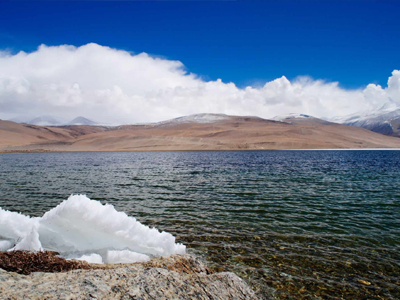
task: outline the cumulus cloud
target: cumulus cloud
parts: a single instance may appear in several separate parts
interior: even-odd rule
[[[394,70],[388,81],[388,87],[383,88],[379,85],[370,84],[364,89],[347,90],[340,87],[337,82],[327,82],[306,77],[299,77],[291,82],[284,76],[269,82],[260,88],[251,87],[239,88],[233,83],[224,83],[219,79],[215,81],[205,81],[194,74],[188,73],[181,62],[154,57],[145,53],[133,54],[126,51],[114,49],[92,43],[79,47],[65,45],[50,47],[43,45],[31,53],[20,52],[14,55],[0,51],[0,117],[24,115],[51,115],[68,119],[81,115],[107,124],[122,124],[159,121],[180,116],[198,113],[223,113],[233,115],[254,115],[266,118],[294,112],[303,113],[326,118],[353,113],[365,109],[375,109],[390,101],[400,103],[400,71]]]

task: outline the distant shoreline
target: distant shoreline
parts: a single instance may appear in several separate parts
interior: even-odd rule
[[[158,150],[75,150],[36,150],[0,150],[0,154],[23,153],[95,153],[99,152],[103,153],[108,152],[217,152],[244,151],[308,151],[400,151],[400,148],[314,148],[306,149],[308,148],[304,149],[176,149],[172,150],[170,149],[162,150],[156,149]]]

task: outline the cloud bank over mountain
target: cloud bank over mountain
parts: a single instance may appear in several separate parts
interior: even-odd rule
[[[80,115],[114,125],[119,124],[160,121],[176,117],[198,113],[223,113],[231,115],[254,115],[266,118],[294,112],[327,118],[354,113],[359,111],[376,109],[388,102],[400,103],[400,71],[394,70],[388,80],[388,86],[384,88],[379,85],[371,84],[364,88],[349,90],[341,88],[338,82],[327,82],[302,76],[290,82],[285,76],[266,83],[263,87],[257,88],[253,87],[239,88],[233,83],[224,83],[219,79],[215,81],[205,81],[195,74],[188,73],[181,62],[151,56],[145,53],[136,54],[91,43],[80,47],[64,45],[51,47],[42,45],[35,51],[31,53],[20,52],[14,55],[4,51],[0,53],[0,118],[9,118],[24,114],[37,115],[53,115],[68,119]]]

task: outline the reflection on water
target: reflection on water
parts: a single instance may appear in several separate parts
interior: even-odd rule
[[[192,251],[205,257],[216,271],[230,270],[247,279],[261,295],[278,299],[400,299],[400,183],[400,151],[248,151],[242,152],[154,152],[132,153],[58,153],[6,154],[0,155],[0,207],[37,217],[74,193],[83,193],[94,199],[113,204],[117,209],[136,217],[140,222],[172,233]]]

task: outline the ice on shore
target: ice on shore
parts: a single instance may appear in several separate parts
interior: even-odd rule
[[[108,251],[107,254],[106,258],[105,263],[128,263],[132,261],[139,262],[145,262],[151,259],[148,255],[147,255],[134,252],[127,250],[123,250],[121,251]]]
[[[143,225],[134,218],[128,216],[124,213],[116,211],[114,207],[108,204],[104,205],[97,201],[91,200],[83,195],[73,195],[39,218],[31,218],[18,213],[7,211],[0,208],[0,248],[6,250],[28,250],[33,251],[48,250],[60,252],[61,257],[82,259],[93,262],[111,263],[145,261],[151,257],[185,253],[185,245],[175,243],[175,237],[166,232],[160,232],[156,229]]]
[[[43,250],[40,242],[39,237],[37,226],[35,223],[32,227],[31,232],[27,235],[21,239],[21,241],[17,243],[13,249],[14,250],[18,250],[37,251],[41,251]]]
[[[141,262],[145,262],[150,260],[150,256],[143,254],[134,252],[127,250],[107,250],[105,251],[100,251],[102,255],[96,253],[86,254],[79,254],[75,253],[67,255],[65,258],[69,260],[71,259],[82,260],[92,263],[106,264],[111,263],[124,263]]]
[[[102,259],[101,255],[95,253],[91,253],[93,254],[84,255],[77,257],[73,257],[69,259],[74,259],[86,261],[90,263],[97,263],[101,264],[103,263],[103,259]]]
[[[0,251],[7,251],[7,250],[12,248],[13,246],[13,242],[8,240],[0,240]]]
[[[38,218],[31,218],[28,216],[23,215],[19,213],[3,210],[0,206],[0,240],[7,240],[16,243],[26,236],[31,233],[33,227],[38,220]]]

